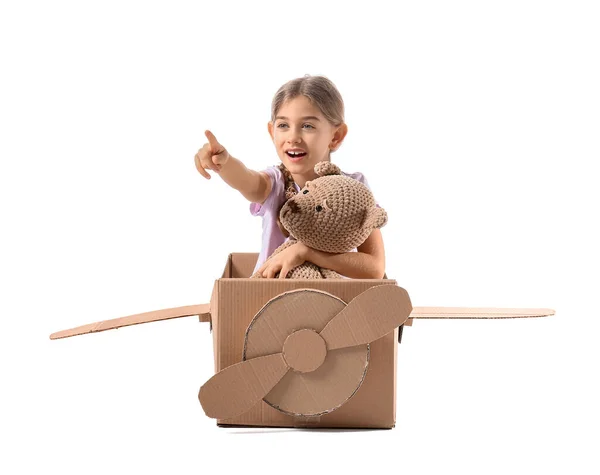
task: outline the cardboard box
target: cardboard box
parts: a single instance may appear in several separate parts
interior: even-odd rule
[[[211,302],[211,310],[216,373],[229,366],[242,361],[245,333],[254,317],[268,301],[285,292],[306,288],[325,291],[347,302],[369,288],[378,285],[396,285],[395,280],[356,280],[352,279],[328,280],[249,279],[257,259],[257,254],[230,254],[222,278],[215,281]],[[225,420],[217,420],[219,425],[303,427],[390,428],[395,425],[397,330],[370,344],[369,368],[362,384],[354,396],[338,409],[330,413],[314,417],[295,417],[281,412],[262,401],[243,415]]]
[[[407,293],[392,279],[291,280],[287,279],[249,279],[258,255],[254,253],[234,253],[229,255],[222,277],[215,282],[210,303],[157,311],[87,325],[50,335],[55,339],[130,325],[197,314],[202,322],[210,322],[213,336],[215,377],[202,387],[199,397],[207,415],[222,414],[218,404],[228,396],[245,399],[247,392],[258,391],[257,401],[246,409],[238,409],[234,417],[216,417],[218,425],[339,428],[393,428],[396,421],[396,391],[398,328],[393,326],[380,337],[365,337],[359,343],[335,345],[332,338],[352,339],[370,331],[368,327],[388,315],[400,324],[410,325],[413,318],[511,318],[552,315],[554,311],[547,309],[482,309],[427,307],[412,308]],[[268,359],[281,366],[284,375],[271,376],[276,386],[266,389],[261,381],[267,366],[248,366]],[[347,315],[353,313],[351,326],[345,321],[326,336],[325,326],[343,313]],[[226,372],[232,376],[216,378]]]

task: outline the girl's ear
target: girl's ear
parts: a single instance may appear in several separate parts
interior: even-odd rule
[[[335,151],[339,148],[343,141],[348,131],[348,126],[344,123],[342,123],[335,132],[329,145],[330,151]]]
[[[268,128],[269,136],[270,134],[272,140],[274,141],[273,128],[273,122],[269,121],[268,124]]]

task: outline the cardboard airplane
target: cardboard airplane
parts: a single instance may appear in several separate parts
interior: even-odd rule
[[[199,400],[207,416],[216,419],[218,425],[300,427],[393,428],[396,422],[396,380],[397,346],[400,341],[403,327],[412,325],[413,319],[486,319],[539,317],[555,315],[552,309],[425,307],[413,307],[407,292],[392,279],[334,279],[314,280],[280,279],[249,279],[258,255],[251,253],[232,253],[229,257],[221,278],[215,281],[210,303],[159,310],[90,324],[52,334],[51,340],[138,324],[198,315],[200,322],[210,322],[213,335],[215,373],[199,390]]]

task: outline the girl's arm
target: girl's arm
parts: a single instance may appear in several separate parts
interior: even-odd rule
[[[339,254],[333,254],[315,250],[303,245],[305,254],[305,261],[311,262],[317,266],[333,270],[347,277],[359,279],[382,279],[385,272],[385,256],[384,245],[380,229],[375,229],[363,244],[357,248],[357,252],[350,252]]]
[[[357,248],[357,252],[351,252],[339,254],[335,254],[314,250],[301,243],[291,246],[266,261],[257,272],[261,272],[264,277],[272,278],[280,271],[280,278],[285,278],[290,270],[306,261],[311,262],[317,266],[333,270],[347,277],[359,279],[382,279],[385,272],[385,254],[382,236],[380,229],[375,229],[363,244]]]
[[[268,196],[272,188],[271,180],[267,174],[262,172],[258,172],[249,169],[239,160],[230,155],[227,151],[217,140],[213,133],[207,130],[205,132],[208,142],[199,150],[195,156],[195,164],[199,173],[207,179],[212,178],[206,170],[211,170],[219,174],[224,181],[229,185],[240,192],[243,196],[251,202],[262,204]]]
[[[263,204],[271,190],[271,180],[267,174],[249,169],[239,160],[230,156],[226,163],[220,170],[216,170],[220,177],[230,186],[238,190],[249,202]]]

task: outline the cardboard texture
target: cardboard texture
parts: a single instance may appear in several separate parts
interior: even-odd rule
[[[213,345],[215,353],[215,373],[244,360],[267,354],[281,353],[287,328],[275,327],[269,323],[271,317],[259,318],[259,312],[271,314],[284,320],[287,326],[293,327],[296,316],[305,317],[295,329],[309,328],[320,331],[331,318],[357,296],[369,288],[380,285],[397,285],[394,280],[322,280],[249,279],[257,258],[257,254],[230,254],[221,279],[216,280],[211,299],[211,313],[213,325]],[[370,345],[368,371],[364,371],[365,362],[354,376],[331,382],[341,384],[324,385],[320,394],[328,398],[325,406],[342,404],[339,408],[328,413],[314,416],[296,415],[292,413],[315,410],[308,404],[290,412],[290,399],[303,402],[310,393],[311,383],[330,365],[335,366],[336,355],[326,358],[332,361],[300,379],[295,371],[287,372],[283,380],[268,395],[242,414],[233,417],[216,419],[219,425],[301,427],[392,428],[395,423],[395,403],[397,330],[393,330]],[[306,291],[298,293],[295,299],[276,298],[282,294],[303,289],[309,289],[325,292],[322,297],[314,295],[307,299]],[[335,351],[355,354],[361,348]],[[361,387],[353,394],[348,387]],[[271,333],[261,331],[263,326],[271,329]]]
[[[520,318],[553,315],[552,309],[516,309],[440,307],[412,307],[408,294],[391,279],[371,280],[341,279],[323,280],[249,279],[258,255],[254,253],[229,254],[222,277],[215,282],[210,303],[155,311],[96,323],[52,334],[50,338],[55,339],[153,321],[196,315],[204,322],[210,321],[213,334],[213,342],[215,375],[202,385],[199,394],[200,403],[208,416],[216,418],[219,425],[344,428],[391,428],[395,426],[397,345],[399,325],[411,325],[414,318],[475,318],[479,319]]]
[[[357,391],[363,382],[369,365],[369,344],[391,332],[406,321],[412,309],[407,293],[397,286],[383,285],[368,288],[346,305],[342,300],[322,291],[303,289],[283,293],[268,302],[256,315],[247,327],[243,356],[244,364],[235,365],[217,374],[201,388],[199,396],[204,410],[220,419],[228,419],[242,414],[246,408],[263,400],[274,408],[291,416],[314,417],[330,413],[348,401]],[[245,380],[249,391],[240,391],[239,380]],[[266,362],[275,354],[281,354],[284,358]],[[281,379],[274,383],[275,374]],[[286,372],[279,374],[285,366]]]

